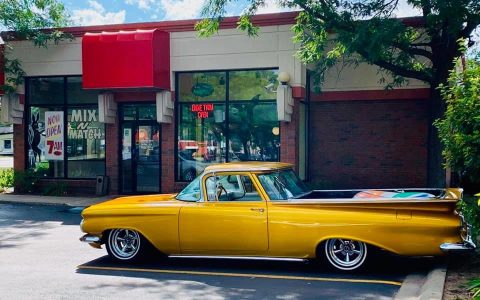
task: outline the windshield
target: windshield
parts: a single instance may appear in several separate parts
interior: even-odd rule
[[[293,198],[298,198],[303,196],[311,192],[304,184],[295,174],[292,170],[283,170],[277,172],[266,174],[259,175],[258,177],[260,181],[266,192],[271,200],[285,200]]]
[[[195,179],[177,195],[176,198],[177,200],[186,201],[190,201],[195,202],[201,200],[202,197],[201,192],[200,185],[200,181],[202,176],[200,175]]]

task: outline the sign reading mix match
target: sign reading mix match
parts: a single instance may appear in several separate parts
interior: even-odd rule
[[[45,111],[45,120],[46,124],[45,131],[45,158],[48,160],[64,160],[64,132],[63,111]]]
[[[71,116],[69,122],[68,139],[86,139],[90,140],[102,138],[102,131],[100,128],[96,127],[98,123],[97,110],[95,109],[73,109],[71,112]]]

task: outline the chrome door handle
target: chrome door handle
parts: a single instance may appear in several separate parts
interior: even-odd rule
[[[257,211],[262,213],[266,210],[263,208],[251,208],[251,211]]]

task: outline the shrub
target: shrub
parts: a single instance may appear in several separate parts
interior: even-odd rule
[[[36,191],[38,186],[38,182],[39,178],[38,177],[33,171],[29,170],[25,171],[14,171],[14,191],[17,193],[25,194],[26,193],[32,193]]]
[[[443,154],[447,166],[460,175],[461,184],[464,185],[469,182],[473,188],[480,186],[480,55],[477,55],[476,59],[472,58],[467,63],[464,70],[460,73],[456,69],[451,72],[447,85],[441,85],[439,88],[443,97],[447,103],[447,107],[444,118],[437,120],[434,124],[438,128],[440,140],[444,146]]]
[[[12,188],[14,184],[14,173],[13,169],[6,169],[1,171],[0,172],[0,190],[5,191],[9,188]]]
[[[63,182],[53,182],[51,183],[50,183],[43,188],[43,190],[42,194],[46,196],[64,196],[68,194],[67,191],[67,184]]]
[[[480,278],[476,278],[470,282],[470,284],[468,288],[472,293],[472,299],[480,299]]]
[[[461,211],[465,218],[468,223],[472,225],[472,236],[475,242],[480,235],[480,208],[478,205],[477,200],[473,197],[469,196],[465,196],[463,200],[459,201],[457,205],[459,211]]]

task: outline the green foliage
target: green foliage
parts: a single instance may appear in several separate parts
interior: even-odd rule
[[[405,84],[410,77],[435,85],[446,80],[446,70],[451,69],[455,57],[460,54],[458,45],[452,42],[460,38],[469,39],[472,32],[480,23],[480,2],[476,0],[457,0],[447,1],[425,0],[407,0],[408,5],[423,13],[424,30],[418,30],[418,24],[410,24],[394,18],[399,1],[379,0],[314,1],[306,0],[277,0],[282,7],[301,9],[294,27],[294,41],[300,45],[297,55],[300,60],[307,64],[316,65],[314,76],[317,89],[323,83],[325,72],[336,64],[355,66],[362,62],[379,66],[383,81],[388,88]],[[224,7],[236,1],[232,0],[208,0],[205,5],[202,13],[205,18],[195,25],[200,36],[205,37],[216,33],[226,11]],[[236,27],[251,36],[258,35],[258,28],[252,24],[251,17],[261,7],[266,5],[266,0],[248,0]]]
[[[50,183],[43,188],[42,194],[46,196],[65,196],[68,194],[67,191],[67,184],[64,182],[54,182]]]
[[[67,16],[63,4],[56,0],[0,0],[0,22],[4,29],[9,30],[2,33],[2,38],[5,42],[5,53],[4,70],[7,75],[6,83],[2,88],[8,93],[14,92],[16,87],[23,82],[23,78],[25,74],[21,67],[21,63],[16,59],[10,59],[8,54],[12,51],[11,40],[20,39],[32,41],[37,47],[46,47],[50,42],[57,43],[63,39],[72,37],[56,29],[68,25]]]
[[[478,236],[480,238],[480,207],[478,206],[477,199],[469,196],[465,196],[462,200],[457,203],[457,208],[463,215],[468,224],[472,224],[472,235],[475,242]]]
[[[14,187],[15,193],[25,194],[28,193],[33,193],[37,191],[38,187],[38,183],[39,179],[37,175],[32,171],[30,170],[26,170],[28,171],[14,171]]]
[[[448,167],[466,177],[474,183],[480,183],[480,60],[473,59],[468,61],[463,71],[453,70],[448,80],[448,84],[440,86],[440,90],[443,97],[447,103],[447,109],[444,118],[438,120],[434,123],[438,129],[440,138],[444,146],[443,155]]]
[[[478,278],[471,281],[470,284],[468,288],[472,293],[472,299],[478,300],[479,298],[480,300],[480,278]]]
[[[0,190],[5,191],[9,188],[12,188],[14,183],[14,173],[13,169],[6,169],[0,171]]]

